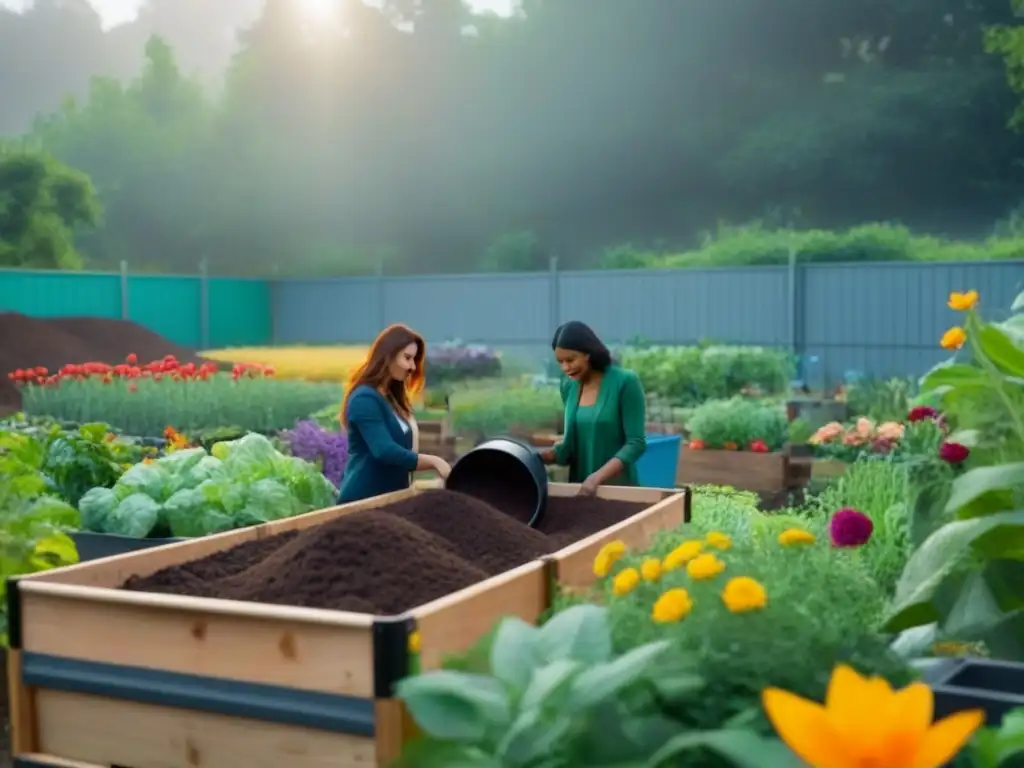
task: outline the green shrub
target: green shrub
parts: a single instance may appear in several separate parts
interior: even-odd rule
[[[496,435],[517,427],[532,430],[556,429],[563,407],[559,390],[553,387],[513,387],[476,388],[457,391],[451,395],[451,411],[453,428],[458,432],[487,436]]]
[[[760,440],[765,442],[771,451],[779,450],[786,442],[788,435],[788,423],[785,412],[781,406],[744,398],[734,398],[729,400],[712,400],[698,407],[689,419],[688,427],[692,439],[702,441],[706,449],[722,449],[730,442],[741,450],[746,449],[752,442]]]
[[[648,392],[671,400],[680,406],[694,406],[710,399],[726,399],[751,388],[765,394],[783,393],[787,389],[793,373],[793,359],[786,351],[750,346],[714,346],[697,346],[631,347],[621,350],[622,365],[635,371]]]

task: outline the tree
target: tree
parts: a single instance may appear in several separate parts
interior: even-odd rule
[[[100,219],[100,207],[92,183],[84,173],[60,164],[47,155],[0,146],[0,265],[6,267],[80,269],[84,261],[74,246],[74,233],[82,228],[95,225]]]

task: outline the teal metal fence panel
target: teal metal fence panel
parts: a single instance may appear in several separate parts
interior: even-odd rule
[[[271,295],[271,285],[265,280],[225,278],[208,278],[209,321],[209,338],[206,343],[210,349],[244,346],[257,346],[269,344],[272,336]]]
[[[122,310],[121,303],[121,283],[119,275],[104,273],[71,273],[61,272],[1,270],[0,275],[0,312],[16,312],[36,317],[88,316],[106,318],[120,318]]]
[[[201,280],[196,277],[150,276],[128,276],[128,292],[129,318],[180,345],[195,349],[201,345],[201,301],[202,295]]]

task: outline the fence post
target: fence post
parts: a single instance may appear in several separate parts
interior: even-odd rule
[[[120,289],[121,319],[125,321],[130,320],[130,303],[129,286],[128,263],[126,260],[120,260]]]
[[[384,259],[381,257],[377,259],[375,278],[376,276],[377,297],[378,333],[386,327],[386,312],[385,301],[386,287],[384,273]]]
[[[550,259],[549,264],[550,285],[549,308],[549,333],[553,333],[556,328],[560,325],[560,299],[559,282],[558,257],[553,255]]]
[[[200,350],[210,350],[210,305],[208,261],[205,257],[200,261],[199,268],[199,326]]]

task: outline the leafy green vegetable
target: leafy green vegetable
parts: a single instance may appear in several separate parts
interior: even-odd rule
[[[154,461],[137,464],[130,468],[111,489],[95,488],[84,494],[79,503],[83,525],[90,531],[141,537],[196,537],[284,518],[332,505],[338,492],[314,465],[279,452],[267,437],[257,434],[249,434],[237,440],[215,444],[212,456],[202,448],[176,451]]]

